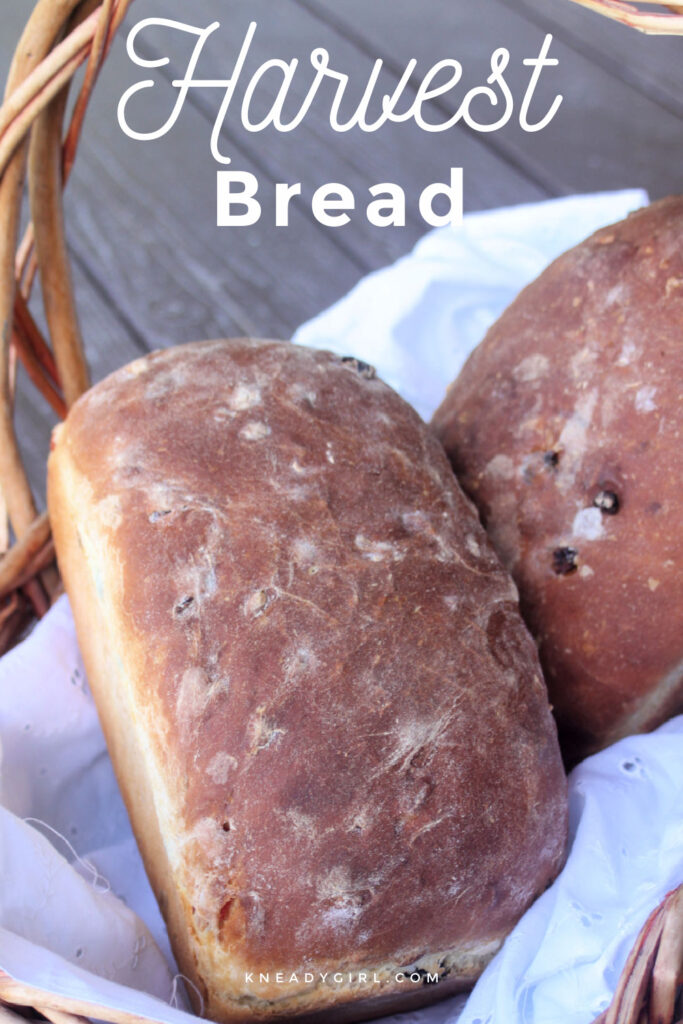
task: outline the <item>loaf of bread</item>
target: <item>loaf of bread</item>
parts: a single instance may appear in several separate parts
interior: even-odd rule
[[[599,232],[552,264],[505,312],[469,360],[432,421],[466,492],[474,499],[499,554],[519,586],[523,613],[537,641],[564,752],[570,762],[632,732],[650,730],[683,706],[683,240],[683,198],[669,198]]]
[[[49,507],[61,570],[69,594],[91,686],[147,870],[165,918],[180,969],[201,993],[195,1008],[216,1021],[269,1020],[290,1016],[351,1020],[431,1001],[473,982],[519,916],[559,871],[566,839],[566,788],[557,739],[535,648],[519,614],[516,589],[494,553],[437,440],[408,406],[363,363],[282,343],[241,341],[193,344],[141,359],[103,381],[81,399],[55,434],[49,466]]]

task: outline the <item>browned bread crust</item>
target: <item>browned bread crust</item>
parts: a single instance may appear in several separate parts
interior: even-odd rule
[[[500,556],[520,587],[522,611],[540,646],[541,659],[564,750],[570,761],[630,733],[652,728],[683,708],[683,442],[683,197],[665,199],[598,233],[554,262],[505,312],[471,357],[432,421],[466,492],[473,498]]]
[[[555,731],[535,649],[519,615],[514,584],[503,570],[439,445],[417,415],[365,365],[282,343],[245,341],[201,343],[149,356],[112,375],[80,400],[56,434],[49,469],[49,506],[60,561],[89,676],[145,863],[167,921],[180,968],[201,990],[206,1014],[218,1020],[263,1020],[345,1006],[344,1019],[400,1008],[448,993],[475,979],[518,917],[560,869],[566,836],[566,791]],[[431,987],[397,982],[395,972],[408,966],[443,978]],[[319,973],[340,971],[357,976],[350,982],[319,981]]]

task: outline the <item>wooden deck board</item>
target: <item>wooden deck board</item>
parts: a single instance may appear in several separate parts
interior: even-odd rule
[[[538,90],[537,110],[542,114],[557,93],[564,95],[564,102],[553,122],[541,132],[526,135],[514,122],[489,137],[489,144],[541,181],[547,182],[555,194],[633,187],[646,187],[653,198],[681,189],[681,119],[673,110],[647,95],[635,82],[624,81],[558,36],[553,39],[551,54],[559,60],[559,67],[545,72]],[[298,0],[310,10],[356,39],[362,28],[364,46],[401,68],[409,57],[415,57],[426,67],[439,58],[457,57],[466,70],[496,47],[504,44],[512,54],[508,79],[515,96],[522,94],[530,72],[521,66],[521,57],[537,55],[546,32],[554,27],[548,16],[542,25],[532,23],[519,6],[498,0],[480,0],[476,3],[454,3],[450,0],[429,0],[428,4],[403,5],[400,18],[392,20],[393,0],[344,0],[343,5],[331,0]],[[538,6],[553,12],[562,6],[561,0],[541,0]],[[442,97],[443,108],[452,111],[461,97]],[[651,53],[660,52],[661,39],[650,39]],[[683,56],[683,41],[677,40],[678,52]],[[674,64],[671,47],[666,51]]]
[[[490,208],[564,193],[643,185],[655,197],[681,188],[681,114],[683,110],[683,40],[644,37],[560,0],[310,0],[143,0],[130,11],[128,25],[155,14],[200,24],[219,19],[226,24],[207,47],[202,71],[221,77],[229,72],[249,19],[259,22],[248,69],[273,56],[307,58],[313,46],[325,46],[340,69],[352,69],[352,92],[359,93],[376,56],[386,59],[385,85],[392,86],[411,56],[418,58],[418,74],[442,57],[458,57],[465,67],[465,85],[481,84],[493,48],[506,45],[516,66],[509,78],[517,98],[526,80],[521,58],[536,55],[546,32],[552,32],[559,68],[542,80],[538,110],[560,90],[566,99],[554,123],[538,135],[525,135],[517,127],[482,136],[460,126],[447,133],[429,136],[409,125],[391,125],[374,134],[331,132],[323,96],[296,132],[249,134],[231,115],[223,139],[237,169],[254,171],[261,183],[264,214],[258,226],[228,230],[215,227],[215,170],[208,147],[217,96],[195,93],[169,137],[156,143],[137,143],[124,137],[116,121],[116,105],[125,88],[142,76],[125,55],[124,29],[104,70],[86,123],[85,140],[67,196],[67,221],[79,309],[94,380],[146,350],[197,338],[244,333],[283,336],[346,292],[361,275],[404,254],[427,228],[416,212],[416,196],[426,184],[446,178],[450,166],[464,166],[467,209]],[[301,180],[305,198],[321,183],[335,180],[349,185],[361,201],[372,183],[390,180],[404,186],[410,198],[406,228],[372,229],[360,209],[347,228],[320,227],[305,206],[293,207],[291,228],[273,227],[272,182]],[[45,456],[52,419],[22,384],[18,398],[18,430],[32,477],[42,501]],[[11,0],[0,13],[0,71],[3,75],[34,0]],[[173,63],[159,74],[167,80],[183,66],[187,49],[160,36],[148,43],[158,55],[167,47]],[[169,96],[158,88],[147,114],[160,122]],[[298,78],[292,90],[293,100],[302,96],[306,80]],[[456,95],[439,101],[442,112],[452,111]]]
[[[620,80],[627,83],[664,106],[679,114],[683,114],[683,40],[679,37],[646,35],[600,16],[576,4],[558,0],[503,0],[545,31],[553,32],[557,37]]]
[[[485,136],[476,136],[460,127],[446,133],[428,136],[414,124],[387,124],[374,134],[356,129],[336,134],[329,126],[329,108],[335,88],[323,88],[302,125],[293,134],[283,134],[271,128],[252,135],[240,127],[238,113],[244,90],[243,84],[266,56],[276,55],[284,60],[299,59],[300,66],[292,84],[290,109],[293,113],[302,100],[313,76],[309,56],[313,49],[322,45],[329,51],[334,68],[351,74],[343,109],[350,112],[364,90],[376,55],[362,51],[356,43],[293,0],[279,0],[276,9],[272,0],[230,0],[230,19],[208,40],[196,73],[204,78],[228,77],[250,20],[258,22],[254,43],[227,122],[225,149],[235,139],[244,151],[258,149],[271,175],[303,182],[305,195],[322,182],[341,180],[367,195],[367,186],[389,179],[405,186],[415,199],[409,206],[407,228],[395,231],[373,229],[360,220],[336,233],[355,248],[370,268],[401,254],[425,231],[424,222],[417,217],[416,198],[421,189],[436,180],[446,180],[452,165],[466,165],[470,176],[465,202],[471,210],[541,198],[547,193],[526,174],[515,169],[505,158],[492,150]],[[171,33],[149,53],[150,58],[171,55],[173,64],[163,72],[169,79],[181,72],[187,60],[189,47]],[[194,0],[191,24],[206,25],[218,16],[215,0]],[[188,18],[184,0],[148,0],[149,13],[170,12],[170,17]],[[190,98],[213,124],[217,99],[199,90]],[[274,97],[279,78],[264,79],[260,92],[264,97],[262,108]],[[395,76],[385,71],[374,90],[377,96],[396,87]],[[407,89],[404,106],[414,99],[415,88]]]

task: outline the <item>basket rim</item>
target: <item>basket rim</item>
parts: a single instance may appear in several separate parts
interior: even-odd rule
[[[683,35],[683,5],[677,0],[573,0],[571,1],[605,17],[646,34],[657,35]],[[668,7],[668,11],[652,12],[647,10],[648,6]]]

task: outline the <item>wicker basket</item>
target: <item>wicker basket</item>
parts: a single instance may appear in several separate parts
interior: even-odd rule
[[[33,384],[60,418],[88,385],[88,375],[74,302],[63,224],[62,191],[72,168],[87,105],[98,71],[131,0],[39,0],[20,41],[9,74],[5,100],[0,110],[0,323],[8,325],[0,339],[0,556],[0,654],[6,650],[32,620],[45,614],[59,586],[47,517],[39,517],[23,465],[13,426],[14,396],[17,359],[21,362]],[[37,271],[40,275],[51,345],[47,343],[29,312],[28,301]],[[82,63],[88,64],[66,135],[62,133],[70,81]],[[32,223],[17,250],[23,186],[28,175]],[[15,542],[10,551],[10,525]]]
[[[11,647],[35,618],[44,616],[60,588],[47,516],[39,516],[23,464],[13,425],[17,359],[42,397],[61,418],[89,384],[74,299],[64,233],[62,194],[73,164],[89,98],[114,36],[133,0],[39,0],[19,43],[9,75],[4,103],[0,109],[0,323],[8,325],[0,339],[0,654]],[[683,966],[683,886],[667,897],[646,922],[627,964],[611,1008],[600,1019],[600,1024],[674,1024],[682,1010],[676,1007]],[[116,1024],[137,1024],[139,1018],[31,989],[0,972],[0,1023],[19,1024],[26,1016],[16,1009],[29,1007],[56,1024],[83,1024],[86,1018],[104,1019]],[[683,7],[668,3],[669,13],[643,13],[628,0],[573,0],[647,32],[683,33]],[[40,277],[50,344],[39,330],[27,305],[36,275]],[[64,124],[70,83],[78,68],[85,64],[85,74],[67,128]],[[19,223],[25,179],[30,196],[31,224],[19,244]]]
[[[652,34],[683,35],[683,4],[668,0],[572,0],[575,2],[595,12],[645,33]],[[663,10],[653,11],[652,6],[663,8]]]

